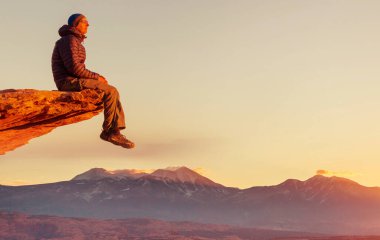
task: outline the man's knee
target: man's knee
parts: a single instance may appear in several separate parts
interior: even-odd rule
[[[118,90],[113,86],[112,85],[108,85],[106,91],[106,93],[114,96],[118,96],[119,94]]]
[[[117,95],[119,94],[117,89],[113,86],[108,84],[108,83],[101,82],[97,80],[91,79],[80,79],[80,84],[81,82],[82,89],[99,89],[103,91],[106,95]]]

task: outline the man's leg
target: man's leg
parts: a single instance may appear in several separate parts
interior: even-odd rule
[[[125,129],[125,121],[124,112],[121,104],[119,98],[119,94],[116,88],[106,83],[100,82],[98,80],[90,79],[79,79],[81,89],[98,89],[103,91],[104,93],[103,101],[104,105],[104,114],[103,131],[100,136],[102,139],[121,146],[128,148],[134,148],[134,143],[130,141],[120,134],[120,130]]]
[[[59,91],[78,91],[82,90],[80,88],[79,80],[75,78],[70,80],[69,79],[61,81],[62,82],[56,83],[56,85]]]
[[[119,99],[118,98],[117,105],[117,117],[118,115],[117,121],[117,125],[119,130],[125,129],[125,117],[122,105]]]
[[[107,131],[111,131],[115,130],[116,131],[121,129],[125,129],[125,121],[124,112],[121,104],[119,98],[119,94],[116,88],[108,84],[91,79],[79,79],[80,84],[82,89],[98,89],[104,91],[103,103],[104,101],[104,115],[103,130]]]
[[[119,94],[116,88],[110,85],[101,83],[98,88],[99,89],[104,91],[104,117],[103,128],[105,131],[114,130],[118,130],[123,129],[125,128],[125,124],[124,113],[119,100]]]

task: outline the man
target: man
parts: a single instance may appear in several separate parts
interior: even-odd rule
[[[70,16],[68,20],[68,25],[63,25],[58,31],[61,38],[56,42],[52,56],[52,69],[55,83],[59,91],[80,91],[84,89],[98,89],[104,92],[103,102],[104,104],[104,115],[103,130],[100,136],[101,139],[126,148],[134,148],[134,143],[127,139],[119,131],[125,128],[125,122],[123,109],[119,99],[119,94],[116,88],[108,84],[107,80],[99,74],[88,70],[85,65],[86,54],[85,49],[82,43],[86,37],[87,29],[89,25],[87,19],[84,15],[78,13]]]

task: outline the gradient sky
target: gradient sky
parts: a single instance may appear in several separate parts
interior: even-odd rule
[[[327,170],[333,175],[345,176],[367,186],[380,186],[379,170],[380,166],[380,0],[350,0],[199,0],[73,1],[53,0],[17,1],[3,0],[0,9],[0,24],[2,35],[0,39],[1,89],[14,88],[27,88],[49,90],[55,89],[50,63],[54,42],[59,39],[57,32],[71,14],[79,12],[87,16],[90,26],[84,45],[87,51],[87,68],[105,76],[111,84],[119,89],[127,120],[127,137],[136,142],[136,150],[127,150],[102,141],[99,137],[103,116],[99,115],[87,121],[58,128],[49,134],[32,140],[29,144],[0,157],[0,183],[14,185],[52,182],[71,179],[75,175],[94,167],[110,169],[153,169],[184,165],[190,168],[200,168],[204,175],[221,184],[243,188],[252,186],[277,184],[289,178],[304,180],[314,175],[317,170]]]

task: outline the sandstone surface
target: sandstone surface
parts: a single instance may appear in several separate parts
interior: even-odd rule
[[[98,114],[103,110],[102,98],[103,96],[101,91],[91,90],[87,89],[80,92],[47,91],[28,89],[9,89],[0,91],[0,154],[4,154],[9,151],[13,150],[27,143],[32,139],[48,133],[57,127],[89,119]]]

